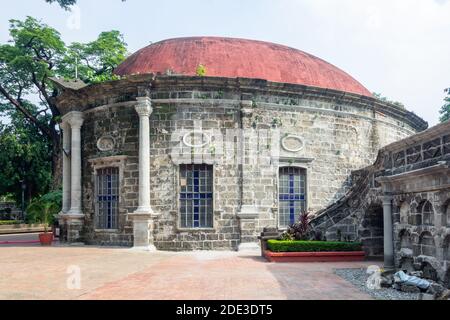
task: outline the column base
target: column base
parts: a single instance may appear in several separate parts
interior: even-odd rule
[[[59,213],[58,217],[60,228],[60,241],[64,242],[73,243],[77,243],[82,242],[82,231],[84,224],[84,215],[81,213],[73,214],[69,212],[67,213]]]
[[[145,212],[138,210],[133,213],[128,215],[133,222],[133,250],[144,251],[157,251],[156,247],[154,246],[153,229],[153,224],[155,216],[152,211]]]
[[[261,249],[258,243],[252,242],[245,242],[247,243],[243,243],[239,244],[238,249],[239,252],[247,252],[252,251],[250,252],[255,252],[255,251],[259,253]]]
[[[153,252],[158,251],[156,247],[153,245],[150,245],[146,246],[134,246],[130,249],[133,251],[137,251],[142,252],[142,251],[147,252]]]
[[[260,250],[258,243],[258,236],[256,233],[256,220],[259,216],[259,212],[258,208],[252,205],[243,205],[240,212],[237,215],[240,221],[240,230],[241,242],[238,247],[238,251],[251,251]]]

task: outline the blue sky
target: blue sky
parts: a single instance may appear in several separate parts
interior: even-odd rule
[[[404,103],[408,109],[414,111],[432,124],[436,124],[439,116],[438,111],[443,102],[445,88],[450,86],[450,0],[444,0],[229,0],[158,0],[126,0],[79,0],[79,7],[67,13],[56,5],[48,5],[42,0],[16,0],[3,4],[0,13],[0,39],[2,43],[8,40],[8,19],[22,19],[28,15],[38,18],[60,31],[67,44],[74,41],[83,42],[94,40],[100,32],[115,29],[122,32],[131,52],[157,41],[174,37],[207,35],[236,37],[269,41],[286,45],[311,53],[343,69],[365,85],[368,89]]]

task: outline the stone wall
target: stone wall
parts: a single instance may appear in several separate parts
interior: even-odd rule
[[[277,226],[278,200],[278,167],[283,166],[297,166],[307,169],[307,193],[309,210],[317,211],[341,198],[349,190],[351,172],[373,163],[379,148],[424,128],[424,122],[405,111],[369,98],[314,88],[270,83],[264,81],[240,79],[235,81],[219,78],[161,77],[154,79],[138,77],[132,81],[126,80],[84,88],[75,93],[69,90],[59,97],[59,105],[63,113],[76,110],[85,112],[85,122],[82,129],[83,177],[83,209],[86,219],[82,233],[87,243],[132,245],[132,225],[127,215],[135,210],[138,204],[138,117],[134,109],[136,97],[146,95],[151,98],[153,110],[150,119],[151,163],[151,206],[159,215],[155,222],[155,246],[161,249],[179,250],[198,249],[228,249],[237,247],[243,234],[250,237],[260,232],[263,227]],[[208,163],[214,166],[214,228],[207,230],[184,230],[179,228],[178,199],[178,167],[185,163]],[[95,168],[112,164],[121,168],[121,187],[119,230],[113,231],[95,230]],[[200,157],[176,157],[173,152],[183,148],[182,135],[201,128],[212,138],[211,143],[195,151]],[[260,210],[258,219],[240,224],[237,215],[243,202],[253,202]],[[257,153],[257,162],[240,162],[239,153],[250,150]],[[250,111],[243,122],[242,113],[244,104]],[[100,142],[113,147],[101,151],[98,146]],[[244,127],[244,141],[239,130]],[[245,177],[251,183],[242,183]]]
[[[326,235],[328,239],[337,240],[337,230],[342,230],[347,238],[362,241],[368,255],[380,255],[377,234],[372,234],[377,224],[367,218],[378,208],[378,217],[382,220],[382,198],[387,195],[392,197],[392,214],[395,264],[397,268],[410,271],[422,270],[425,276],[433,280],[449,284],[449,273],[450,253],[449,248],[450,230],[450,121],[387,146],[381,150],[375,163],[371,166],[353,173],[354,183],[348,193],[336,203],[320,212],[312,222],[312,226]]]

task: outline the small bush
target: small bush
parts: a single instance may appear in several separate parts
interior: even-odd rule
[[[331,252],[354,251],[362,251],[362,244],[358,242],[337,242],[315,241],[297,241],[275,240],[268,240],[268,249],[273,252]]]
[[[22,223],[19,221],[11,220],[3,221],[5,220],[0,220],[0,226],[5,225],[14,225]]]

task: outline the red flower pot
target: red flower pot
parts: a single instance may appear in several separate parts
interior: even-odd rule
[[[53,239],[53,233],[49,232],[51,233],[45,233],[39,234],[39,238],[41,245],[46,246],[48,246],[52,245]]]

